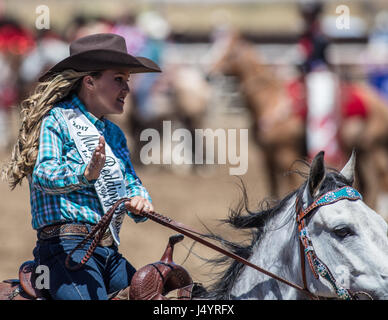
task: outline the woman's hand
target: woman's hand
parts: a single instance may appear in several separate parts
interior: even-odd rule
[[[85,170],[84,174],[85,178],[89,181],[94,180],[98,178],[100,174],[100,172],[104,166],[106,157],[105,152],[105,140],[103,136],[99,136],[99,143],[95,149],[92,155],[92,157],[90,161]]]
[[[144,211],[148,213],[149,212],[154,212],[154,208],[152,204],[146,199],[139,196],[135,196],[130,199],[130,200],[125,202],[125,208],[135,214],[139,214]]]

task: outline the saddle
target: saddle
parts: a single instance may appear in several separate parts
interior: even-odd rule
[[[174,245],[183,240],[184,236],[180,234],[170,237],[164,253],[160,261],[146,265],[138,270],[133,277],[130,286],[120,291],[117,295],[112,298],[114,300],[154,300],[177,299],[191,299],[193,289],[194,285],[190,275],[183,267],[178,265],[173,262],[173,253]],[[19,278],[6,280],[0,283],[0,300],[26,300],[49,299],[44,290],[37,289],[35,285],[36,275],[35,270],[36,266],[34,261],[26,261],[19,267]]]
[[[173,262],[173,250],[175,244],[183,240],[184,236],[180,234],[169,237],[170,238],[164,253],[159,261],[154,263],[149,264],[139,269],[134,275],[131,281],[131,285],[118,294],[115,299],[146,300],[165,300],[170,299],[191,300],[194,284],[190,275],[182,266],[178,265]]]
[[[34,261],[26,261],[20,266],[18,274],[19,278],[6,280],[0,283],[0,300],[30,300],[45,299],[43,292],[35,287],[35,283],[36,275],[35,270],[36,266]]]

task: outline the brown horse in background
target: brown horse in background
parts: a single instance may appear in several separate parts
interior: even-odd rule
[[[363,194],[365,202],[373,208],[377,208],[378,204],[378,196],[382,193],[388,193],[388,103],[378,94],[377,90],[365,82],[355,81],[352,82],[342,81],[341,99],[343,116],[339,130],[339,142],[345,154],[350,154],[353,148],[356,150],[358,159],[356,169],[357,177],[356,181],[360,190]],[[355,106],[352,111],[351,105]]]
[[[245,100],[246,105],[251,114],[254,137],[262,151],[269,178],[270,193],[275,197],[285,192],[295,189],[300,181],[298,175],[288,175],[283,186],[279,185],[279,174],[283,175],[288,172],[295,160],[306,158],[305,133],[307,106],[305,87],[303,80],[297,79],[288,82],[279,78],[273,67],[263,65],[259,54],[252,44],[245,40],[237,33],[233,32],[223,38],[222,52],[212,64],[209,71],[210,75],[219,73],[235,76],[240,84],[240,90]],[[356,183],[364,197],[365,203],[376,209],[379,192],[388,192],[388,103],[379,95],[375,89],[365,82],[359,83],[342,80],[338,89],[338,111],[341,115],[338,125],[338,140],[345,158],[349,157],[354,148],[358,154]],[[354,109],[355,100],[362,106]]]
[[[301,114],[302,106],[295,103],[295,99],[291,99],[289,91],[289,84],[277,77],[274,69],[263,65],[258,54],[252,44],[242,39],[238,33],[231,33],[222,40],[222,53],[212,64],[209,71],[210,76],[220,73],[227,75],[235,76],[239,82],[241,92],[252,119],[253,137],[263,152],[264,162],[268,175],[269,187],[271,195],[277,197],[289,191],[297,188],[301,181],[299,175],[289,174],[281,180],[285,185],[280,184],[280,177],[289,172],[295,160],[303,158],[305,154],[305,146],[304,142],[305,132],[304,120]]]

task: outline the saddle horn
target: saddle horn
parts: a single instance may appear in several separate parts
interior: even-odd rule
[[[178,234],[170,236],[167,246],[163,255],[160,261],[164,263],[170,264],[173,263],[173,255],[174,245],[184,239],[184,235],[180,234]]]

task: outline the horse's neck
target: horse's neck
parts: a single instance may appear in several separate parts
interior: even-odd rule
[[[247,57],[242,56],[240,60],[245,62],[239,64],[239,68],[237,77],[241,84],[242,93],[244,94],[249,108],[254,114],[258,115],[272,110],[274,106],[281,102],[281,98],[283,93],[284,84],[281,80],[277,78],[273,71],[264,66],[253,52],[251,52],[245,56]]]
[[[246,82],[253,81],[259,78],[263,81],[270,82],[277,82],[278,80],[276,76],[269,70],[267,66],[265,66],[261,60],[258,52],[256,52],[253,46],[249,44],[244,44],[237,47],[243,47],[243,49],[239,50],[240,54],[238,59],[240,60],[239,67],[239,76],[241,80]]]
[[[270,81],[271,77],[268,74],[268,72],[264,66],[257,60],[251,57],[249,60],[244,62],[246,63],[241,63],[238,72],[238,77],[243,85],[253,85],[258,82],[266,81]]]
[[[301,285],[302,283],[299,246],[294,208],[295,202],[295,197],[292,197],[287,205],[285,206],[286,210],[270,220],[267,226],[265,233],[259,243],[255,244],[253,249],[253,253],[249,260],[253,263],[291,282]],[[231,295],[237,299],[267,299],[280,300],[299,299],[303,298],[297,290],[265,275],[249,267],[244,267],[231,291]]]

